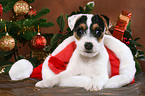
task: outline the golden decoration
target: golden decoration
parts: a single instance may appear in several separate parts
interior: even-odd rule
[[[13,37],[9,36],[8,32],[5,37],[4,35],[0,40],[0,48],[5,51],[10,51],[14,48],[15,44],[15,41]]]
[[[12,37],[8,35],[10,34],[6,33],[6,36],[3,36],[0,40],[0,48],[5,51],[10,51],[14,48],[15,44],[15,41],[13,37]],[[5,32],[8,32],[7,31],[6,24],[5,25]]]
[[[17,1],[13,7],[14,11],[16,14],[17,15],[24,15],[28,13],[29,11],[29,7],[28,3],[22,0],[18,1]]]

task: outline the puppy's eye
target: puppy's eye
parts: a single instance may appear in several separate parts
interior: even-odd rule
[[[97,30],[96,33],[97,34],[100,32]]]
[[[83,34],[83,30],[82,29],[78,29],[77,32],[81,34]]]
[[[93,33],[94,36],[96,37],[100,37],[102,33],[102,30],[100,29],[96,29]]]
[[[84,30],[82,28],[78,28],[80,29],[77,29],[77,34],[80,38],[84,33]]]
[[[98,34],[102,32],[102,30],[100,29],[96,29],[95,32],[95,34]]]

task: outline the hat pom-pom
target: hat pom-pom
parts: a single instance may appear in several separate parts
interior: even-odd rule
[[[29,63],[29,61],[25,59],[22,59],[18,61],[13,64],[9,72],[9,75],[12,80],[21,80],[27,78],[29,78],[33,70],[33,65],[32,65],[30,61]]]

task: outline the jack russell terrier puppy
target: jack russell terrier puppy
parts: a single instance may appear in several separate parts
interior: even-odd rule
[[[65,40],[65,42],[74,40],[76,44],[76,48],[73,53],[67,66],[66,70],[58,74],[57,75],[52,72],[48,66],[48,60],[50,56],[47,57],[43,64],[42,69],[42,74],[43,80],[36,83],[35,87],[51,87],[57,86],[78,87],[82,87],[88,90],[92,91],[96,91],[100,90],[104,88],[118,88],[125,85],[130,83],[133,79],[136,71],[135,66],[135,62],[134,62],[132,54],[130,50],[125,44],[113,37],[105,34],[106,25],[105,27],[106,20],[105,22],[106,17],[103,15],[81,14],[77,14],[79,15],[74,15],[68,18],[68,22],[69,26],[73,32],[73,36],[71,36]],[[111,70],[109,61],[109,57],[105,47],[106,46],[114,52],[119,59],[120,61],[119,75],[114,76],[110,78],[110,70]],[[59,44],[58,49],[60,49],[64,48],[64,45]],[[51,54],[53,55],[57,54],[57,49]]]

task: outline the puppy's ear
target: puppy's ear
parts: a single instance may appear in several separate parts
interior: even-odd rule
[[[103,20],[105,27],[109,27],[109,18],[107,16],[100,14],[97,15]]]
[[[109,18],[107,16],[100,14],[97,15],[103,20],[105,27],[105,28],[108,32],[109,22]]]
[[[99,15],[103,16],[106,21],[108,28],[109,26],[109,18],[106,16],[101,14]]]
[[[71,30],[73,30],[75,24],[79,17],[80,17],[85,14],[76,14],[78,15],[73,15],[68,18],[68,25]]]

